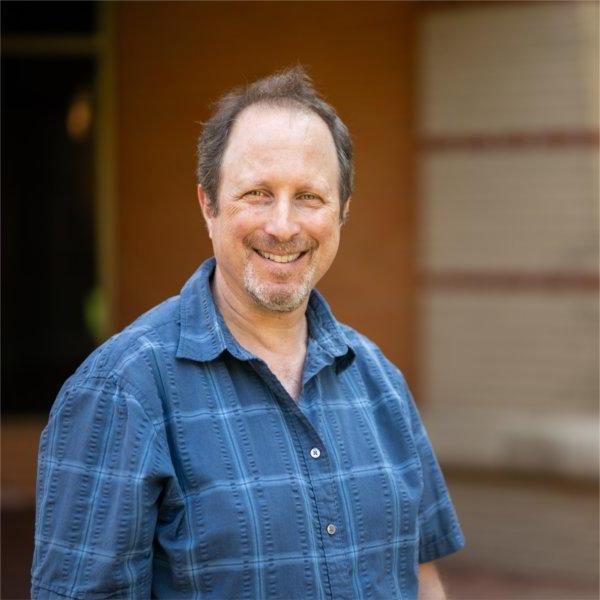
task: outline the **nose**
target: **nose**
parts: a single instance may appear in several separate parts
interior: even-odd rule
[[[302,230],[298,222],[292,202],[286,198],[278,198],[271,206],[267,221],[264,227],[265,232],[271,235],[281,241],[289,241]]]

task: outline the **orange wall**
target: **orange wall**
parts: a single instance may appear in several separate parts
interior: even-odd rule
[[[341,249],[335,264],[320,285],[339,318],[367,334],[410,376],[414,371],[414,240],[412,124],[412,3],[318,2],[228,3],[212,2],[129,2],[116,5],[117,131],[118,216],[117,243],[118,268],[116,321],[119,328],[159,301],[175,293],[200,262],[212,252],[194,196],[195,142],[201,121],[209,116],[209,103],[231,87],[300,61],[308,67],[322,93],[331,101],[350,128],[355,144],[357,176],[350,220],[343,232]]]

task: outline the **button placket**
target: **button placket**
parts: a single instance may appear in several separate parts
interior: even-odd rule
[[[347,575],[347,560],[328,560],[330,556],[337,557],[343,552],[347,541],[343,526],[335,525],[341,514],[339,492],[336,486],[336,467],[334,457],[328,452],[317,426],[320,421],[320,416],[310,400],[314,396],[315,378],[306,381],[303,391],[306,400],[297,414],[294,410],[293,416],[302,420],[308,427],[308,436],[299,441],[303,442],[302,454],[312,489],[316,512],[316,520],[319,524],[319,537],[324,560],[325,570],[336,591],[335,596],[341,600],[350,600],[356,597],[352,578]],[[300,434],[300,428],[294,423],[294,428]]]

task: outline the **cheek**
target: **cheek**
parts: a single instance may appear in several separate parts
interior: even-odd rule
[[[339,243],[340,235],[339,219],[324,219],[315,230],[315,236],[322,244],[335,249]]]
[[[262,223],[259,212],[254,207],[238,207],[229,215],[224,225],[226,229],[228,236],[235,239],[242,240],[250,233],[261,227]]]
[[[319,243],[319,270],[323,274],[329,269],[334,260],[338,250],[340,238],[340,232],[339,227],[337,225],[322,228],[319,232],[315,232],[315,236]]]
[[[236,218],[234,219],[227,219],[220,222],[217,228],[215,228],[214,234],[218,239],[220,245],[226,248],[237,243],[241,243],[249,230],[248,225],[248,221],[242,218]]]
[[[327,243],[327,260],[330,266],[338,252],[339,244],[339,234],[332,234],[329,239]]]

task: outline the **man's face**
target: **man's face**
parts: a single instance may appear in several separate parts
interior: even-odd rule
[[[310,291],[329,268],[337,252],[340,235],[340,202],[338,188],[338,164],[334,142],[327,126],[317,115],[299,109],[254,105],[242,111],[235,123],[222,162],[217,216],[213,216],[207,208],[205,195],[200,188],[199,196],[212,242],[219,272],[228,288],[238,297],[271,311],[290,312],[303,305]]]

